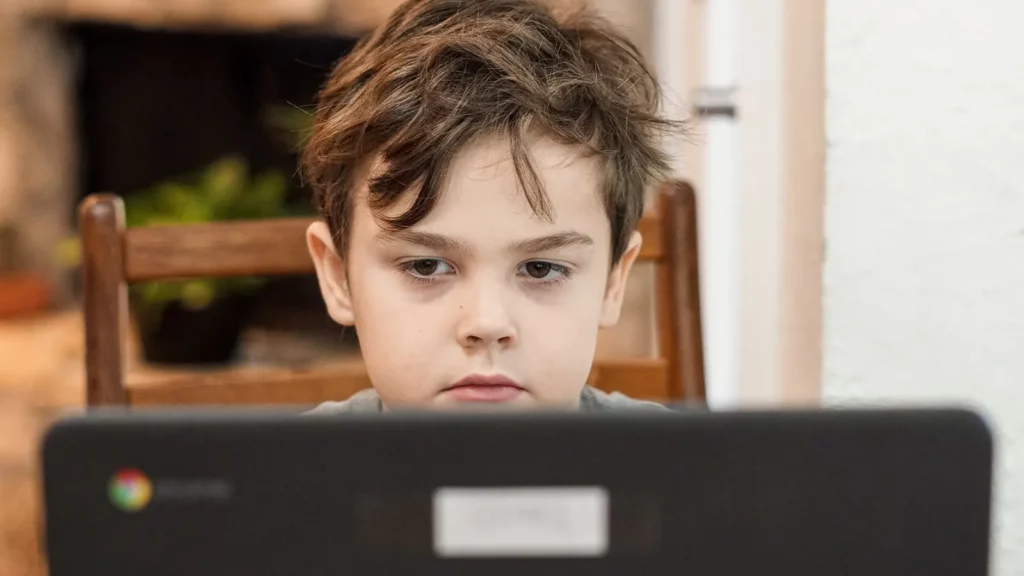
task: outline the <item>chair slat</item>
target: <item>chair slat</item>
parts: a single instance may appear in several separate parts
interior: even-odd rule
[[[633,398],[657,401],[664,401],[670,399],[670,392],[668,384],[669,372],[669,362],[664,358],[624,358],[598,358],[595,362],[588,380],[589,385],[608,392],[619,392]]]
[[[296,370],[278,369],[262,373],[256,372],[225,374],[213,374],[188,378],[178,378],[155,384],[143,386],[128,385],[126,389],[130,403],[137,406],[196,405],[291,405],[314,406],[326,400],[344,399],[361,390],[372,386],[366,371],[338,369]]]
[[[129,282],[170,278],[291,275],[313,273],[314,269],[305,241],[305,230],[314,221],[308,218],[281,219],[147,227],[126,229],[124,243],[125,275]]]

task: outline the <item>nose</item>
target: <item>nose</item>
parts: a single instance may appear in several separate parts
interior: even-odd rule
[[[468,286],[463,298],[460,298],[460,318],[457,330],[458,342],[465,348],[481,348],[497,345],[501,347],[509,347],[517,343],[517,331],[500,287],[479,282]]]

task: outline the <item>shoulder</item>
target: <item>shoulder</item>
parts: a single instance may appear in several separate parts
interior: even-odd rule
[[[582,390],[580,398],[580,411],[589,412],[623,410],[644,410],[669,411],[669,408],[655,402],[634,399],[617,392],[609,393],[588,386]],[[347,400],[342,401],[326,402],[307,412],[308,415],[333,415],[351,413],[382,412],[381,399],[373,389],[366,389],[355,394]]]
[[[671,411],[665,406],[655,402],[634,399],[617,392],[609,393],[587,386],[581,393],[580,410],[586,412],[620,410],[642,410]]]
[[[376,392],[372,389],[365,389],[353,395],[349,398],[343,401],[324,402],[312,410],[305,413],[308,415],[330,415],[351,413],[382,412],[382,407],[380,399]]]

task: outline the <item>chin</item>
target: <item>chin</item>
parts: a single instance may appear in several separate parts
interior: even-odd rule
[[[564,401],[540,401],[532,396],[525,394],[511,401],[499,402],[475,402],[459,401],[448,398],[444,398],[442,393],[433,403],[433,409],[444,411],[473,412],[529,412],[533,411],[540,412],[574,412],[579,409],[579,405],[568,400]]]
[[[531,407],[526,405],[507,403],[447,403],[435,407],[440,411],[445,411],[465,413],[504,413],[528,411]]]
[[[515,397],[508,399],[483,401],[459,398],[447,393],[440,393],[433,403],[434,408],[446,410],[473,411],[506,411],[525,410],[538,407],[538,403],[525,391]]]

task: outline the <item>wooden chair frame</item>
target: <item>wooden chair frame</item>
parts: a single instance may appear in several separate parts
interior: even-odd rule
[[[95,194],[82,201],[79,212],[83,253],[86,383],[87,405],[279,403],[311,404],[330,399],[342,399],[370,384],[364,372],[322,373],[306,370],[272,370],[224,380],[214,375],[192,376],[167,385],[134,390],[124,384],[128,318],[127,283],[170,278],[289,275],[315,272],[305,244],[305,231],[312,219],[302,218],[125,228],[123,201],[113,194]],[[674,401],[704,401],[704,375],[698,273],[695,191],[686,182],[672,181],[659,188],[657,209],[643,218],[639,225],[644,241],[639,259],[656,265],[656,302],[658,358],[596,359],[589,383],[603,389],[616,390],[635,396]]]

